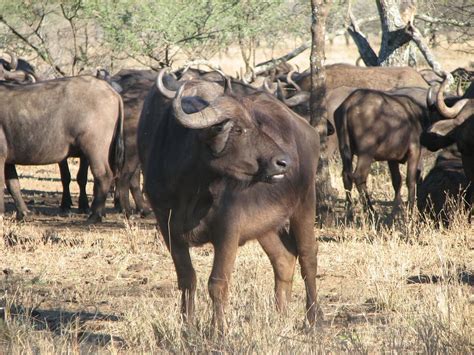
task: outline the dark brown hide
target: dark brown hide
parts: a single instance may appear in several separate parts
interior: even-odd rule
[[[14,164],[25,165],[41,165],[61,162],[68,157],[84,155],[89,161],[95,180],[91,222],[99,221],[104,213],[105,199],[113,177],[121,168],[123,160],[123,110],[121,97],[106,83],[93,77],[83,76],[45,81],[23,86],[4,84],[0,85],[0,161],[0,166],[5,168],[6,183],[14,198],[20,216],[27,213],[26,206],[20,202],[21,197]],[[3,190],[0,195],[0,213],[4,210]],[[4,173],[0,172],[0,178],[4,179]]]
[[[464,172],[461,157],[455,146],[440,152],[433,167],[429,172],[418,189],[417,194],[418,210],[434,220],[442,222],[446,226],[449,224],[450,218],[456,211],[451,209],[461,205],[467,208],[466,199],[466,194],[469,182]]]
[[[132,194],[135,204],[137,212],[143,215],[147,215],[150,210],[142,194],[140,184],[140,172],[137,145],[137,128],[140,115],[144,101],[151,87],[155,85],[157,73],[151,70],[122,70],[111,78],[112,81],[118,83],[122,88],[121,94],[124,105],[124,126],[125,160],[122,172],[117,181],[116,196],[116,207],[124,211],[128,217],[132,212],[129,198],[129,189]]]
[[[313,231],[315,208],[315,178],[319,147],[319,137],[313,128],[276,99],[264,93],[257,93],[242,97],[224,94],[222,88],[215,83],[196,80],[187,82],[180,92],[181,96],[171,100],[162,96],[154,86],[145,101],[138,129],[138,148],[145,179],[144,189],[152,206],[165,241],[171,253],[176,269],[179,287],[182,292],[182,311],[188,322],[193,320],[196,277],[189,253],[189,246],[211,243],[214,247],[214,262],[208,286],[213,305],[213,324],[220,332],[224,327],[224,307],[228,298],[228,287],[238,247],[250,239],[257,239],[269,257],[274,268],[276,300],[279,309],[284,309],[290,295],[295,263],[298,256],[306,286],[306,315],[312,325],[316,320],[316,260],[317,246]],[[194,120],[209,119],[221,123],[199,129],[186,128],[182,124],[199,125]]]

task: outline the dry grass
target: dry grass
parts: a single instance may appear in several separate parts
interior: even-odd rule
[[[326,318],[318,329],[308,329],[304,321],[304,285],[298,271],[295,276],[294,295],[287,316],[276,313],[273,297],[273,275],[269,261],[256,243],[249,243],[240,249],[231,288],[231,299],[227,310],[228,334],[223,340],[210,337],[211,304],[207,292],[207,281],[212,261],[212,249],[208,247],[192,249],[192,258],[198,274],[197,317],[193,327],[184,327],[179,316],[179,295],[172,261],[155,228],[153,218],[126,221],[112,212],[101,226],[87,228],[83,222],[86,217],[74,214],[63,216],[58,211],[60,185],[57,166],[19,168],[25,198],[38,213],[30,223],[18,224],[11,217],[12,205],[9,199],[7,216],[1,223],[0,272],[0,353],[108,353],[199,352],[292,353],[313,352],[474,353],[474,229],[467,224],[465,215],[455,215],[449,230],[415,219],[401,217],[392,222],[374,226],[360,216],[353,225],[339,222],[335,227],[314,230],[320,241],[318,280],[319,300]],[[383,202],[392,200],[391,184],[386,170],[379,165],[368,184],[382,218],[389,216],[390,206]],[[334,184],[340,192],[337,214],[342,216],[342,189],[340,165],[331,165]],[[329,47],[328,62],[337,61],[345,52],[347,62],[351,55],[345,48]],[[459,62],[449,62],[449,69],[461,65],[462,57]]]
[[[240,250],[231,289],[231,300],[227,311],[228,335],[224,340],[210,337],[210,300],[207,294],[207,281],[212,261],[212,249],[208,247],[192,249],[192,256],[198,275],[197,318],[193,327],[184,327],[179,316],[179,295],[172,261],[155,228],[153,218],[128,222],[115,214],[110,214],[103,226],[89,228],[82,225],[83,215],[58,216],[56,206],[60,197],[53,191],[61,186],[57,181],[39,181],[44,197],[27,191],[41,211],[30,223],[20,224],[7,217],[3,222],[3,233],[0,284],[0,352],[17,353],[35,353],[98,352],[102,353],[173,352],[314,352],[445,352],[466,353],[474,351],[473,329],[474,325],[474,233],[465,216],[456,216],[450,229],[436,229],[434,225],[402,218],[376,228],[361,217],[356,223],[314,231],[320,242],[318,282],[319,298],[325,317],[324,325],[314,330],[308,329],[304,321],[304,285],[298,272],[295,276],[294,295],[287,316],[276,313],[273,297],[273,277],[269,261],[256,243],[249,243]],[[391,200],[388,176],[382,171],[369,185],[376,200]],[[56,167],[22,168],[23,175],[56,176]],[[376,207],[385,217],[388,207],[379,202]],[[37,190],[35,179],[24,181],[24,185]],[[340,179],[335,177],[336,185],[342,193]],[[339,167],[334,164],[333,175],[337,176]]]

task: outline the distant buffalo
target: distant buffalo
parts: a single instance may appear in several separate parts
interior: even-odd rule
[[[29,212],[21,196],[15,165],[40,165],[60,162],[71,156],[84,156],[89,163],[94,177],[94,198],[89,222],[99,222],[104,214],[106,196],[114,175],[118,174],[123,163],[123,104],[119,94],[114,91],[106,82],[90,76],[82,76],[57,79],[26,85],[0,84],[0,167],[6,170],[0,173],[0,187],[6,179],[6,184],[16,203],[19,218],[23,217]],[[3,188],[0,192],[0,215],[4,212]]]

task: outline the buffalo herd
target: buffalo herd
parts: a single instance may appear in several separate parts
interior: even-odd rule
[[[59,164],[63,186],[62,209],[69,209],[72,203],[69,187],[70,179],[67,157],[80,157],[80,166],[77,180],[80,187],[79,208],[87,212],[89,206],[85,189],[89,166],[94,178],[94,193],[88,223],[99,223],[104,215],[106,197],[115,179],[115,207],[128,217],[134,212],[128,197],[131,191],[138,214],[147,215],[152,210],[174,263],[180,291],[183,319],[193,321],[196,277],[188,248],[210,242],[215,252],[208,288],[213,305],[213,330],[224,331],[224,308],[228,298],[228,288],[238,247],[255,238],[271,260],[275,277],[276,307],[283,312],[290,297],[295,264],[298,258],[306,289],[306,318],[313,325],[321,315],[316,300],[317,243],[313,232],[316,207],[316,177],[320,148],[320,132],[310,125],[310,104],[311,76],[309,71],[298,73],[288,65],[282,70],[270,72],[260,86],[253,86],[219,72],[186,68],[175,71],[123,70],[112,76],[102,69],[95,74],[42,81],[28,62],[10,54],[0,60],[0,149],[1,185],[7,187],[15,202],[18,218],[24,218],[30,212],[22,198],[15,165]],[[402,207],[400,164],[407,163],[408,209],[412,213],[416,203],[420,211],[447,224],[457,210],[444,205],[449,195],[462,197],[467,211],[472,208],[474,175],[474,84],[462,95],[445,95],[448,78],[430,83],[425,75],[412,68],[359,67],[346,64],[326,65],[327,155],[332,158],[339,147],[348,214],[352,216],[353,204],[350,190],[355,183],[364,207],[371,215],[375,212],[365,184],[373,161],[387,161],[393,185],[395,210]],[[425,148],[432,151],[442,149],[433,168],[423,181],[421,157]],[[0,193],[0,215],[4,212],[4,189]],[[143,197],[140,180],[142,172],[144,178]],[[358,161],[353,171],[354,155]]]

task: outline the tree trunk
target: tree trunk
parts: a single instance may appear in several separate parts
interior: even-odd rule
[[[321,222],[325,223],[329,222],[328,217],[333,215],[330,211],[331,190],[332,190],[328,165],[327,146],[327,126],[326,121],[327,117],[326,102],[325,98],[326,94],[326,75],[323,62],[325,58],[325,23],[331,0],[311,0],[312,18],[311,30],[312,36],[312,40],[310,60],[311,72],[311,81],[312,85],[310,103],[311,115],[310,122],[313,127],[319,127],[321,134],[321,142],[319,163],[316,182],[317,204],[317,214]]]
[[[402,0],[402,3],[399,8],[400,0],[377,0],[377,5],[380,15],[382,31],[382,40],[378,60],[378,65],[383,66],[404,66],[408,65],[409,57],[409,44],[411,37],[405,32],[405,28],[412,17],[409,15],[402,18],[403,9],[407,9],[412,4],[408,4],[409,0]]]

